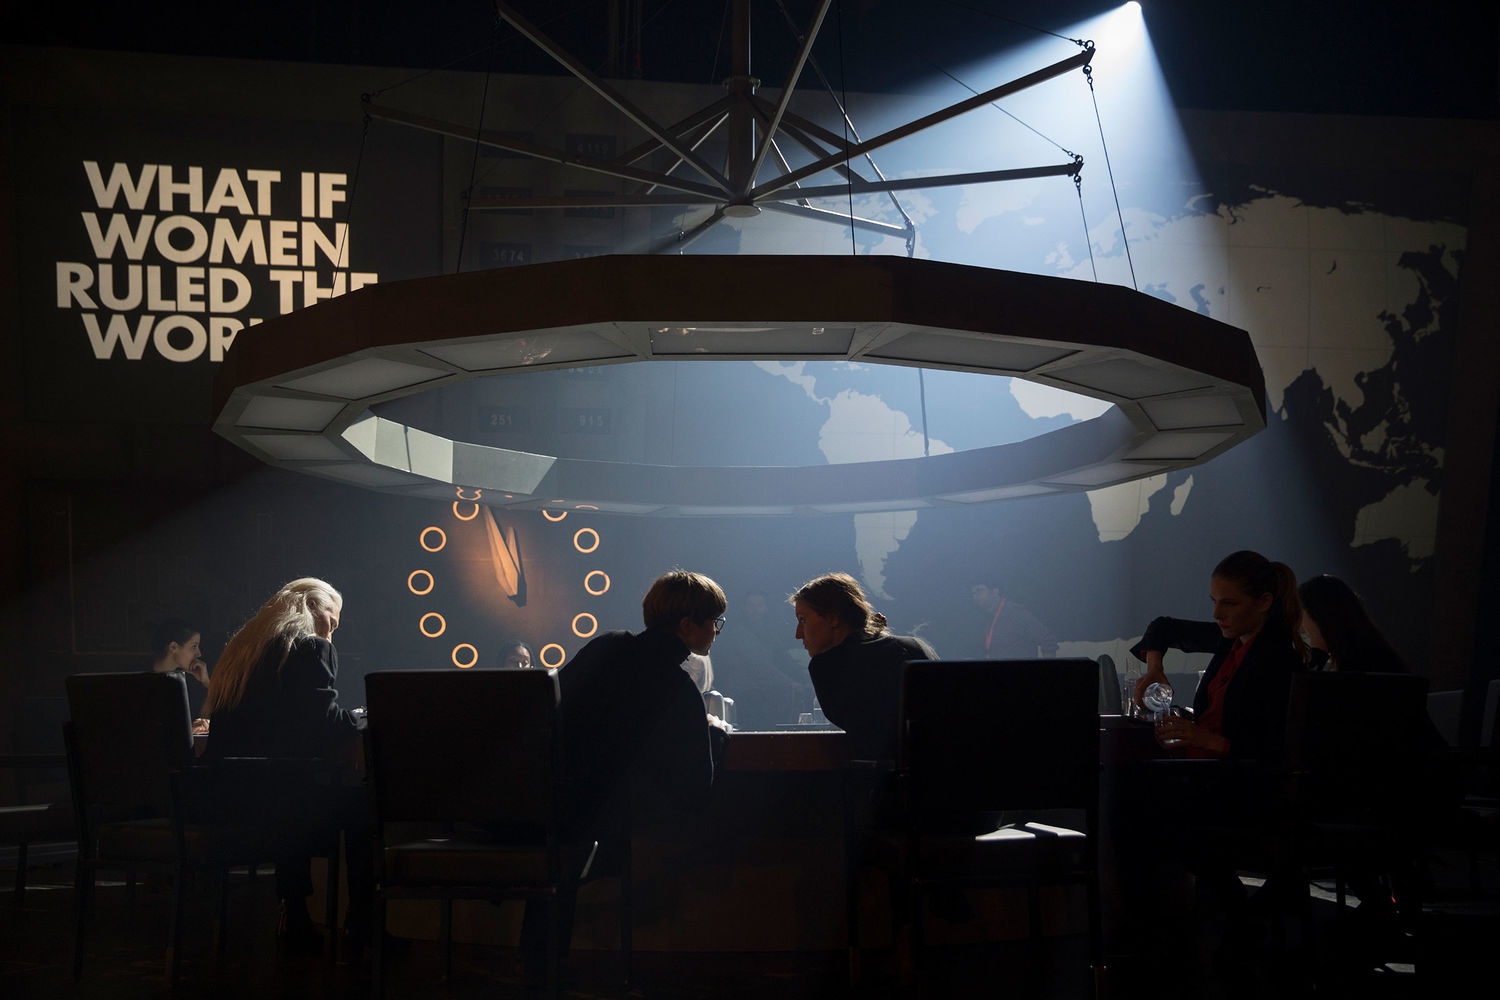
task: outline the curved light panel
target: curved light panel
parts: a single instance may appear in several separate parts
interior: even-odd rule
[[[375,285],[266,322],[235,344],[216,380],[216,431],[268,463],[386,492],[452,500],[457,486],[490,506],[541,508],[583,503],[612,513],[702,516],[872,512],[975,503],[1099,488],[1202,463],[1264,428],[1263,377],[1247,333],[1127,288],[901,257],[751,256],[606,256]],[[372,405],[466,380],[509,373],[664,360],[843,360],[1014,376],[1114,403],[1103,415],[1025,441],[922,458],[802,467],[686,467],[572,459],[470,443],[372,414]]]

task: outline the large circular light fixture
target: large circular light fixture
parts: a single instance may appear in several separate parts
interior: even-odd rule
[[[1263,376],[1247,333],[1127,288],[893,256],[607,256],[375,285],[266,322],[235,344],[216,381],[216,431],[271,464],[391,493],[451,499],[455,487],[485,491],[484,504],[532,509],[583,502],[610,514],[753,515],[901,510],[1095,489],[1202,463],[1264,428]],[[655,360],[841,360],[1010,375],[1114,403],[1098,417],[1019,442],[922,458],[804,467],[678,467],[569,459],[465,442],[372,414],[371,405],[470,379],[520,372]]]

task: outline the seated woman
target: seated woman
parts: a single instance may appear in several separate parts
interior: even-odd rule
[[[151,623],[149,637],[152,660],[149,670],[156,672],[182,671],[197,683],[187,685],[195,732],[207,732],[207,723],[202,710],[209,681],[207,664],[201,657],[201,632],[182,619],[174,617]]]
[[[331,585],[315,578],[300,578],[285,585],[231,638],[213,674],[205,707],[214,720],[205,756],[210,759],[233,757],[333,758],[351,754],[358,733],[355,718],[339,706],[334,686],[339,662],[330,638],[339,625],[343,599]],[[285,855],[276,859],[276,884],[284,912],[279,933],[293,950],[314,950],[322,943],[307,911],[306,898],[311,892],[308,841],[330,832],[316,829],[292,836]],[[351,935],[358,937],[368,928],[371,868],[368,862],[368,834],[356,835],[356,828],[368,818],[356,801],[346,810],[340,801],[339,815],[348,824],[349,924]],[[287,807],[289,826],[303,820],[293,802],[308,789],[287,789],[285,798],[273,805]]]
[[[1296,629],[1301,617],[1295,576],[1289,567],[1244,549],[1225,557],[1214,569],[1208,586],[1214,614],[1212,623],[1157,617],[1131,652],[1148,665],[1133,694],[1138,703],[1149,684],[1166,681],[1162,656],[1168,648],[1215,654],[1194,694],[1194,718],[1171,717],[1156,726],[1161,743],[1185,747],[1189,756],[1233,759],[1241,766],[1146,776],[1120,807],[1115,836],[1122,855],[1138,862],[1121,869],[1123,887],[1135,906],[1156,907],[1153,863],[1174,860],[1184,864],[1237,922],[1226,934],[1226,946],[1244,934],[1245,892],[1236,874],[1237,863],[1247,852],[1271,870],[1273,891],[1264,897],[1294,899],[1306,886],[1276,858],[1258,856],[1270,839],[1265,836],[1275,772],[1283,758],[1291,675],[1305,668],[1306,647]]]
[[[1325,655],[1322,670],[1345,671],[1402,673],[1410,672],[1406,664],[1368,615],[1361,600],[1349,585],[1339,578],[1324,574],[1307,580],[1298,589],[1302,609],[1301,630],[1310,648]]]
[[[907,661],[938,658],[934,649],[921,638],[891,634],[884,616],[874,610],[855,578],[845,573],[830,573],[807,582],[788,599],[796,611],[796,635],[810,655],[809,673],[818,703],[828,719],[850,734],[851,754],[856,759],[891,760],[895,755],[899,721],[901,669]]]
[[[1130,652],[1147,663],[1147,671],[1138,681],[1133,695],[1138,702],[1151,682],[1166,682],[1162,655],[1169,648],[1214,654],[1194,696],[1194,718],[1170,718],[1157,728],[1161,742],[1185,745],[1194,756],[1234,757],[1272,764],[1281,761],[1290,676],[1306,666],[1307,648],[1296,628],[1302,617],[1294,572],[1283,563],[1274,563],[1257,553],[1243,549],[1226,557],[1214,568],[1208,589],[1215,616],[1211,623],[1162,617],[1154,620]]]
[[[530,647],[525,642],[515,641],[502,647],[505,654],[502,666],[507,669],[527,669],[532,667],[533,661]]]

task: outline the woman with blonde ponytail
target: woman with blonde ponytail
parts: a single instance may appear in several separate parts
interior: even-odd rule
[[[299,578],[282,586],[230,640],[212,675],[205,707],[214,722],[204,757],[215,759],[230,757],[329,758],[349,752],[357,735],[357,720],[339,706],[335,683],[339,663],[330,638],[339,625],[343,598],[330,584],[316,578]],[[299,796],[325,794],[309,788],[286,788],[266,808],[286,812],[287,854],[276,859],[277,892],[284,906],[279,934],[286,948],[315,953],[322,941],[307,911],[306,898],[311,892],[309,857],[311,840],[326,836],[326,831],[303,829],[307,814],[318,810],[298,807]],[[366,839],[350,834],[350,928],[357,931],[365,925],[367,891],[352,851]],[[351,818],[358,823],[364,813],[357,809]]]

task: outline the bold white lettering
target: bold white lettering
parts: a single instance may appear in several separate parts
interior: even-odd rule
[[[211,362],[221,362],[243,325],[239,320],[229,317],[212,317],[209,321],[209,350]]]
[[[138,318],[135,333],[132,337],[126,317],[118,314],[111,314],[106,330],[101,333],[96,315],[92,313],[85,313],[82,318],[96,359],[105,360],[112,358],[116,344],[122,345],[126,359],[140,361],[147,343],[155,319],[152,315],[144,315]]]
[[[233,207],[243,215],[252,215],[252,209],[247,192],[236,170],[232,168],[220,169],[203,211],[208,214],[216,214],[223,211],[225,207]]]
[[[68,308],[75,303],[86,309],[98,308],[86,290],[93,286],[94,272],[90,267],[81,263],[65,262],[56,262],[56,287],[58,308]]]
[[[335,223],[335,237],[330,241],[317,222],[306,221],[301,224],[301,264],[305,267],[315,266],[317,251],[321,250],[329,262],[336,268],[343,267],[349,249],[344,241],[347,234],[347,223]]]
[[[294,221],[270,221],[270,262],[273,267],[292,267],[298,265],[295,255],[296,245],[296,229],[298,224]]]
[[[346,274],[341,271],[335,273],[332,285],[327,288],[319,286],[317,282],[317,272],[313,270],[305,270],[303,274],[303,306],[310,306],[323,299],[327,299],[343,295],[346,288]]]
[[[352,272],[350,275],[349,291],[355,291],[367,285],[372,285],[378,283],[378,273],[370,272]]]
[[[102,208],[112,208],[120,191],[124,189],[127,206],[137,210],[144,208],[157,168],[155,164],[146,164],[141,167],[141,173],[138,181],[132,179],[125,164],[116,162],[112,165],[108,182],[103,181],[97,161],[85,160],[83,165],[98,206]]]
[[[113,265],[108,263],[100,263],[98,270],[100,301],[106,309],[122,312],[135,310],[141,303],[143,294],[141,281],[142,271],[141,265],[137,264],[126,265],[128,291],[123,297],[117,294],[114,287]]]
[[[155,228],[154,243],[159,253],[168,260],[178,264],[189,263],[202,258],[208,245],[208,234],[203,224],[191,216],[177,215],[167,217]],[[172,234],[183,229],[189,234],[190,242],[188,247],[180,250],[174,247],[171,241]]]
[[[346,183],[347,175],[343,173],[326,173],[319,175],[319,218],[330,218],[332,214],[332,207],[335,202],[344,202],[346,193],[339,189]]]
[[[279,290],[279,300],[278,307],[280,315],[291,312],[296,307],[293,298],[294,286],[302,279],[302,272],[295,270],[282,270],[272,269],[268,273],[272,281],[277,283]]]
[[[272,170],[248,170],[245,175],[256,187],[256,215],[270,215],[272,211],[270,185],[279,182],[281,177],[280,171]]]
[[[111,215],[106,229],[101,233],[96,213],[84,212],[82,218],[95,254],[100,260],[114,256],[116,245],[123,246],[127,260],[139,260],[143,257],[147,241],[155,221],[155,215],[142,215],[135,230],[131,232],[129,219],[121,215]]]
[[[187,194],[189,203],[189,211],[196,213],[201,212],[203,203],[202,182],[202,167],[193,166],[188,168],[188,181],[175,183],[172,179],[172,167],[168,165],[157,165],[158,208],[162,211],[173,211],[173,198],[179,194]]]
[[[305,218],[313,218],[315,211],[315,173],[305,171],[300,173],[301,215]]]
[[[209,310],[214,313],[228,313],[237,312],[247,305],[251,296],[251,286],[248,278],[237,270],[226,268],[209,268]],[[234,298],[227,298],[225,294],[226,283],[235,286]]]
[[[258,220],[246,221],[242,230],[237,237],[231,222],[225,219],[215,219],[209,256],[210,263],[222,263],[226,249],[231,254],[235,263],[243,263],[248,252],[255,264],[263,265],[267,263],[266,245],[262,223]]]
[[[161,267],[157,265],[146,265],[147,309],[153,312],[166,312],[175,311],[177,307],[175,301],[162,299],[161,288]]]
[[[181,363],[195,360],[202,355],[207,346],[208,337],[203,327],[197,320],[186,316],[177,315],[164,318],[156,327],[152,337],[152,341],[158,352],[168,360]],[[170,333],[178,329],[188,330],[191,338],[190,344],[184,348],[178,348],[170,342]]]
[[[204,287],[204,269],[200,267],[179,267],[176,276],[176,289],[178,309],[188,312],[202,312],[206,309],[203,301]]]

